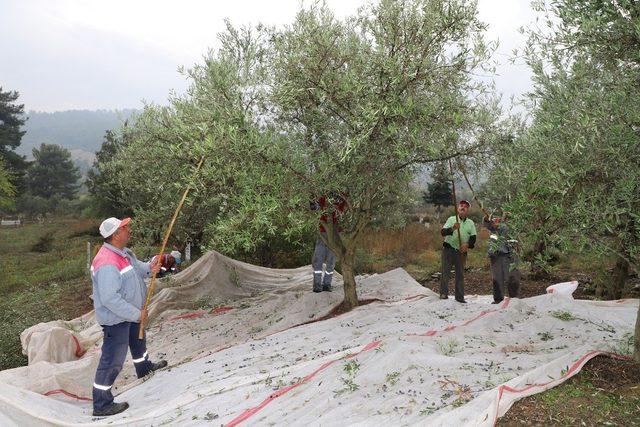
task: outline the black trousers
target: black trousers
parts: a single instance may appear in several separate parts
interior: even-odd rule
[[[319,236],[317,238],[312,259],[313,275],[313,290],[319,290],[329,288],[331,287],[334,270],[336,262],[336,256],[329,248]],[[323,266],[326,262],[326,268],[323,275]]]
[[[146,336],[142,340],[138,339],[139,323],[123,322],[118,324],[109,326],[102,326],[104,335],[101,358],[96,373],[93,388],[93,409],[100,411],[110,406],[114,400],[111,390],[113,384],[122,369],[127,353],[127,349],[130,350],[138,378],[145,376],[151,369],[152,364],[149,359],[146,348]]]
[[[442,270],[440,286],[440,295],[448,295],[450,275],[452,265],[455,269],[455,296],[456,300],[464,300],[464,282],[463,261],[459,251],[447,246],[443,246],[442,255]]]
[[[494,301],[498,302],[504,300],[505,284],[510,298],[517,298],[519,295],[520,281],[520,271],[515,266],[516,260],[512,254],[505,254],[502,253],[490,256],[491,270],[492,276]]]

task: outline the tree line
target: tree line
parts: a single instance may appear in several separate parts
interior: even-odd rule
[[[26,120],[24,116],[24,105],[16,103],[20,95],[15,91],[4,91],[0,86],[0,211],[9,214],[18,212],[30,216],[61,210],[71,210],[70,204],[77,194],[80,175],[78,168],[74,165],[69,151],[56,144],[43,144],[32,150],[33,161],[28,161],[25,156],[19,154],[15,151],[20,145],[25,132],[23,128]]]

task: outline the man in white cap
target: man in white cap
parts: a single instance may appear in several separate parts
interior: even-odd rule
[[[179,270],[182,263],[182,257],[181,252],[177,250],[175,246],[174,245],[174,249],[170,254],[174,259],[175,263],[171,271],[173,273],[177,273]]]
[[[139,261],[131,250],[126,247],[130,237],[130,218],[120,219],[111,217],[103,221],[99,228],[100,233],[105,240],[103,245],[92,262],[91,268],[93,287],[93,296],[96,319],[103,329],[104,336],[100,361],[97,369],[93,386],[93,416],[114,415],[127,409],[129,405],[125,402],[115,403],[111,392],[111,388],[122,368],[129,347],[137,376],[141,378],[151,372],[167,366],[165,359],[156,363],[150,362],[146,349],[146,339],[138,339],[140,322],[147,318],[147,310],[143,308],[146,297],[147,288],[144,280],[160,267],[157,263],[146,263]]]
[[[174,274],[179,271],[179,267],[181,263],[181,254],[178,250],[173,250],[170,254],[164,253],[160,259],[160,269],[157,275],[160,278],[170,274]],[[154,263],[158,259],[159,253],[151,258],[150,262]]]

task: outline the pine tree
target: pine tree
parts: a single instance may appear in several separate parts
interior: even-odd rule
[[[24,175],[29,165],[24,156],[20,156],[14,151],[20,144],[25,131],[20,130],[27,119],[23,117],[24,111],[24,105],[15,103],[19,97],[19,93],[15,91],[10,91],[4,92],[0,86],[0,158],[4,159],[5,164],[12,177],[12,183],[18,191],[24,190]]]
[[[132,212],[131,207],[124,202],[123,194],[123,190],[118,181],[117,176],[120,171],[117,166],[109,163],[126,144],[126,137],[108,130],[105,135],[101,148],[96,154],[96,159],[91,170],[89,170],[87,177],[87,187],[95,203],[96,213],[112,216],[132,216]],[[127,122],[123,127],[127,129]]]
[[[78,181],[80,177],[78,169],[73,163],[70,152],[66,149],[54,144],[41,144],[39,149],[33,149],[34,162],[27,172],[27,180],[30,193],[35,196],[39,196],[47,199],[57,196],[68,199],[73,198],[79,186]]]
[[[433,168],[432,182],[428,184],[428,190],[422,195],[425,202],[430,203],[436,206],[447,206],[451,204],[452,200],[452,196],[451,181],[445,166],[440,164]]]

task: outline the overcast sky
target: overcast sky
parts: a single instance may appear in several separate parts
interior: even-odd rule
[[[183,92],[187,82],[176,70],[181,65],[188,67],[200,61],[208,48],[217,46],[217,35],[223,28],[223,20],[228,17],[234,24],[263,23],[278,25],[291,21],[300,5],[300,0],[240,0],[224,1],[202,0],[0,0],[0,85],[5,90],[19,90],[25,110],[54,111],[73,109],[108,109],[141,108],[142,100],[165,103],[170,90]],[[532,21],[533,15],[528,0],[479,0],[480,19],[489,24],[488,39],[501,42],[495,58],[500,62],[495,80],[497,87],[507,101],[510,96],[519,96],[531,88],[530,75],[525,65],[511,65],[508,60],[514,48],[521,47],[525,40],[516,30]],[[330,6],[338,16],[351,15],[365,0],[327,0]]]

